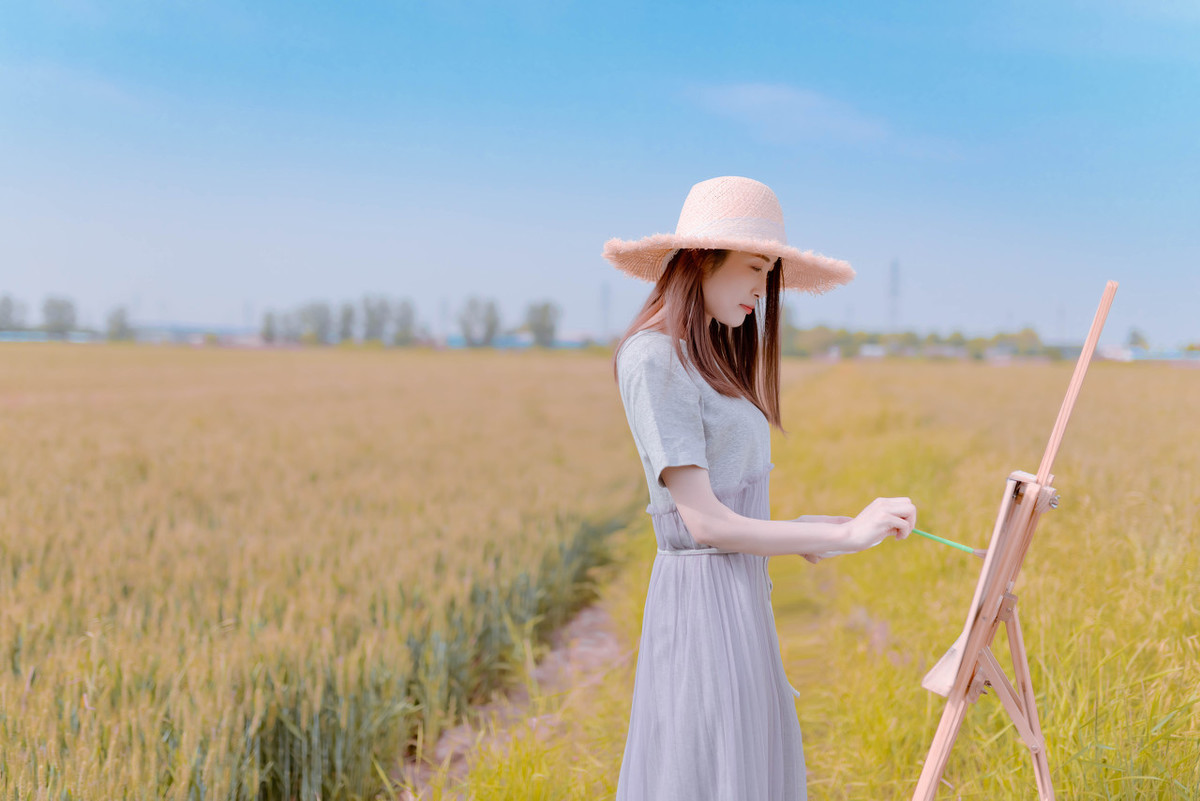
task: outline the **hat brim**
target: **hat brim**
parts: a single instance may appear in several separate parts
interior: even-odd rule
[[[774,241],[751,238],[713,237],[694,235],[656,234],[637,240],[611,239],[604,243],[603,256],[620,270],[633,277],[653,283],[661,277],[668,256],[678,249],[719,249],[757,253],[782,259],[785,289],[821,294],[848,283],[857,275],[848,262],[828,257],[809,251],[803,251]]]

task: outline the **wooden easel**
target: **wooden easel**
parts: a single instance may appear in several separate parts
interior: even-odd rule
[[[1032,753],[1040,801],[1054,801],[1054,792],[1016,606],[1018,597],[1011,593],[1042,512],[1059,504],[1050,470],[1117,287],[1117,282],[1108,281],[1036,476],[1017,470],[1008,476],[990,543],[962,634],[922,680],[922,686],[948,698],[912,801],[933,801],[967,709],[989,686],[994,689],[1020,736]],[[990,648],[1001,623],[1005,625],[1017,686],[1011,684]]]

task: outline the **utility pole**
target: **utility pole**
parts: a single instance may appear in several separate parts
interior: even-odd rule
[[[610,302],[610,285],[606,282],[601,285],[600,300],[600,341],[607,344],[609,340],[608,331],[609,310]]]
[[[449,328],[449,307],[447,298],[444,295],[440,300],[440,331],[442,343],[445,344],[448,342]]]
[[[900,293],[899,282],[899,265],[898,260],[893,259],[891,263],[889,289],[889,328],[893,334],[899,334],[899,297]]]

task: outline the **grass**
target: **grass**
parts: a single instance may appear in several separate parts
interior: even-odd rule
[[[1200,427],[1195,423],[1200,372],[1150,365],[1092,364],[1053,470],[1062,504],[1043,516],[1015,589],[1057,797],[1088,799],[1200,799],[1200,656]],[[784,401],[785,436],[773,434],[772,515],[779,520],[805,513],[854,514],[879,495],[912,497],[920,528],[975,547],[986,547],[1007,475],[1015,468],[1035,473],[1071,374],[1072,364],[844,363],[828,368],[789,363]],[[810,799],[910,799],[945,700],[920,688],[921,677],[959,633],[982,562],[918,537],[812,566],[797,557],[772,559],[773,601],[788,676],[803,695],[796,703],[805,741]],[[612,797],[619,769],[633,679],[632,662],[568,711],[580,724],[549,740],[518,730],[509,749],[480,754],[459,796],[472,799]],[[991,691],[970,709],[948,764],[941,798],[1026,799],[1035,793],[1031,758]],[[603,592],[622,622],[625,642],[635,644],[654,545],[646,523],[623,541],[619,571]],[[1012,676],[1003,632],[992,649]],[[522,787],[545,787],[551,795],[523,795]]]

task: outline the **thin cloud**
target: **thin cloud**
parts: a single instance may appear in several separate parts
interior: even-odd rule
[[[914,158],[957,161],[964,157],[958,144],[942,137],[923,135],[913,137],[897,133],[886,121],[862,112],[850,105],[814,91],[784,84],[742,83],[690,88],[684,91],[687,99],[706,112],[742,123],[760,141],[783,145],[822,140],[846,144],[885,146],[902,155]]]
[[[867,143],[886,141],[892,137],[887,124],[862,113],[850,106],[814,91],[781,84],[743,83],[693,88],[687,90],[688,97],[701,108],[713,114],[745,123],[762,139],[782,144],[800,140],[826,139]]]
[[[92,101],[105,105],[130,110],[141,108],[145,105],[141,100],[114,82],[96,75],[59,64],[44,62],[23,64],[0,64],[0,88],[13,93],[26,93],[40,97],[61,98]]]
[[[1155,18],[1171,22],[1200,23],[1200,6],[1193,0],[1098,0],[1075,0],[1066,4],[1085,13],[1092,13],[1115,10],[1119,13],[1135,17]]]
[[[980,5],[979,30],[984,39],[1010,49],[1033,50],[1090,62],[1100,58],[1152,63],[1194,66],[1200,57],[1200,49],[1197,45],[1197,25],[1200,21],[1200,5],[1192,0],[1029,0],[1015,0],[1015,6]]]

